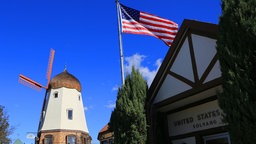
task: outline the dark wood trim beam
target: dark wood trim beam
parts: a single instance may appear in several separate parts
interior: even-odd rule
[[[188,40],[190,53],[192,66],[194,77],[195,82],[196,84],[199,80],[199,78],[197,68],[195,57],[193,44],[191,36],[191,32],[188,36]]]
[[[196,86],[195,85],[194,82],[191,81],[182,76],[175,73],[171,71],[169,71],[169,74],[175,78],[187,84],[192,87]]]
[[[174,96],[168,98],[162,101],[155,104],[154,104],[156,107],[156,109],[162,108],[161,107],[172,103],[180,100],[191,96],[204,91],[211,88],[216,86],[221,85],[222,81],[222,79],[220,78],[216,78],[218,79],[215,79],[202,85],[199,87],[193,88],[189,90],[183,92]]]
[[[218,59],[217,54],[215,54],[215,55],[206,69],[201,78],[199,83],[202,84],[203,84],[203,83],[209,74],[216,63]]]

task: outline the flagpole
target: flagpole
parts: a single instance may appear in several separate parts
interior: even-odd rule
[[[121,23],[120,19],[119,4],[118,0],[116,0],[117,17],[118,21],[118,32],[119,42],[120,58],[121,74],[122,85],[124,85],[124,80],[125,82],[124,77],[124,58],[123,54],[122,41],[121,30],[121,26],[120,21]]]

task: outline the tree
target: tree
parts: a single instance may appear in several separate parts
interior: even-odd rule
[[[134,69],[134,67],[133,66],[131,74],[127,76],[125,80],[125,84],[120,88],[119,87],[118,94],[116,103],[116,107],[114,110],[111,115],[110,124],[110,129],[113,130],[114,134],[114,140],[116,144],[145,144],[146,142],[147,137],[146,114],[144,107],[145,105],[147,89],[148,89],[146,81],[143,78],[139,72],[139,71]]]
[[[219,37],[217,41],[217,51],[221,67],[223,82],[223,92],[218,97],[220,106],[225,113],[224,119],[228,124],[228,128],[230,133],[232,144],[254,144],[256,140],[256,71],[256,0],[222,0],[222,15],[219,22]]]
[[[0,105],[0,143],[3,144],[9,144],[11,142],[10,138],[7,137],[11,134],[12,130],[12,129],[9,124],[9,117],[4,110],[4,107]]]

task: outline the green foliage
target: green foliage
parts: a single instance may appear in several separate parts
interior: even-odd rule
[[[110,123],[110,127],[114,132],[114,139],[116,144],[145,144],[147,136],[146,117],[145,109],[144,109],[146,97],[147,88],[147,84],[146,82],[140,74],[138,70],[133,69],[131,74],[127,76],[125,80],[125,84],[120,88],[119,87],[118,94],[116,103],[116,107],[114,110],[111,115]]]
[[[224,120],[230,125],[228,126],[231,137],[232,144],[254,144],[256,141],[256,70],[256,0],[222,0],[222,16],[220,17],[219,28],[219,37],[217,41],[217,50],[220,62],[222,73],[224,91],[219,96],[219,103],[226,115]]]
[[[11,141],[8,137],[11,133],[12,132],[12,128],[10,128],[9,122],[9,118],[6,114],[4,110],[4,107],[0,105],[0,143],[7,144],[11,142]]]

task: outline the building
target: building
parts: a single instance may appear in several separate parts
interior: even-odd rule
[[[100,144],[113,144],[114,142],[114,134],[111,130],[110,132],[109,125],[108,123],[107,125],[106,125],[102,128],[98,134],[98,138],[97,138],[100,142]]]
[[[38,131],[38,136],[36,139],[36,143],[41,144],[91,144],[91,138],[88,129],[84,112],[84,109],[81,92],[81,85],[79,81],[76,77],[64,70],[65,71],[61,73],[52,78],[49,85],[49,88],[47,89],[43,105]]]
[[[171,47],[168,52],[151,85],[148,92],[148,98],[146,109],[148,122],[150,126],[149,133],[150,143],[193,144],[230,144],[229,134],[227,131],[226,124],[222,122],[222,117],[223,113],[218,104],[218,100],[217,95],[222,91],[221,74],[219,62],[216,53],[217,25],[213,24],[190,20],[184,20]]]

